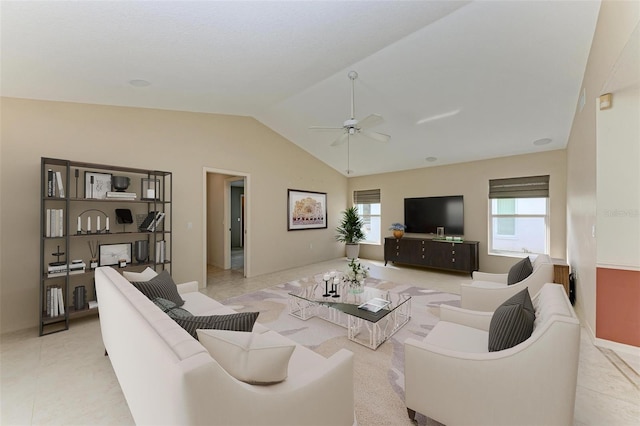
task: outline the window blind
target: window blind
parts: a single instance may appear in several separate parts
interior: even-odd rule
[[[353,195],[355,204],[376,204],[380,203],[380,189],[374,189],[370,190],[366,190],[354,191]]]
[[[520,177],[516,178],[496,179],[489,180],[489,199],[510,198],[549,198],[549,175],[541,175],[543,176]]]

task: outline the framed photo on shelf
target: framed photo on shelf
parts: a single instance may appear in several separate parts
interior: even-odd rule
[[[296,190],[288,189],[288,231],[299,230],[327,228],[327,193],[317,192]]]
[[[131,263],[132,259],[132,242],[127,243],[113,244],[103,244],[99,246],[99,266],[120,265],[122,260],[127,264]]]
[[[84,181],[85,183],[85,198],[90,199],[106,199],[107,192],[111,191],[111,182],[112,174],[108,173],[102,173],[85,171]]]

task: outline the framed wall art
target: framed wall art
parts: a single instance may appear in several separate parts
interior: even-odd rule
[[[288,231],[312,229],[327,228],[327,197],[326,193],[288,189]]]
[[[99,266],[121,265],[123,260],[126,264],[131,264],[132,254],[132,242],[127,243],[113,244],[103,244],[99,246]]]
[[[85,198],[92,199],[106,199],[107,192],[111,191],[111,182],[112,174],[108,173],[102,173],[85,171],[85,175],[84,179],[85,183]]]

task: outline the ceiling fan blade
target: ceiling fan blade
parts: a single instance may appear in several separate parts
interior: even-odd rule
[[[384,120],[382,116],[378,114],[371,114],[366,117],[358,122],[358,127],[362,129],[367,128],[373,127],[382,123]]]
[[[316,126],[312,126],[308,129],[315,131],[342,131],[345,129],[342,127],[326,127]]]
[[[337,146],[342,144],[347,141],[349,136],[348,132],[346,132],[342,135],[331,144],[331,146]]]
[[[379,142],[385,143],[389,142],[390,139],[390,135],[374,132],[363,130],[361,130],[360,133],[362,135],[370,138]]]

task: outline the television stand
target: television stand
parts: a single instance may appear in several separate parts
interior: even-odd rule
[[[428,238],[406,237],[399,238],[385,237],[384,253],[385,267],[388,261],[396,263],[447,270],[451,271],[471,273],[479,269],[479,241],[464,241],[436,240]]]

